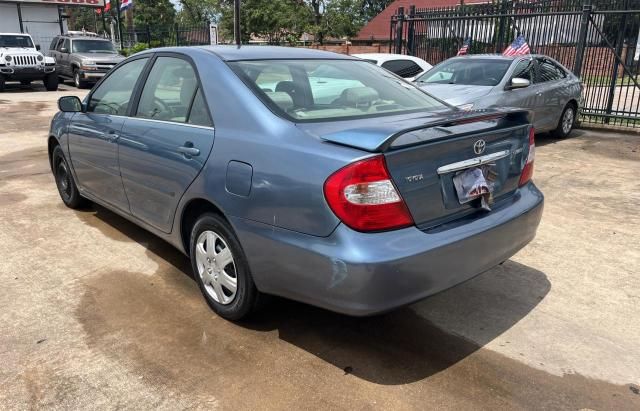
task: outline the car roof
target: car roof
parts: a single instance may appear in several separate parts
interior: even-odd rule
[[[218,46],[197,46],[196,48],[208,51],[216,55],[223,60],[228,61],[251,60],[288,59],[326,59],[357,60],[351,56],[330,52],[306,48],[283,47],[273,46],[250,46],[220,45]]]
[[[384,62],[385,61],[401,59],[416,61],[421,60],[419,61],[424,61],[424,60],[414,56],[400,54],[386,53],[359,53],[355,54],[352,54],[352,56],[364,59],[373,59]]]

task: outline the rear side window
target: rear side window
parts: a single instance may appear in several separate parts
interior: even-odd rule
[[[561,79],[566,77],[566,73],[559,67],[555,64],[549,60],[545,59],[539,59],[538,62],[539,66],[538,75],[538,81],[540,82],[553,81]]]
[[[149,119],[178,122],[186,122],[189,109],[194,98],[198,83],[195,71],[189,62],[180,58],[168,57],[157,57],[144,86],[137,111],[136,116]]]
[[[404,78],[408,78],[415,77],[423,71],[418,64],[411,60],[402,59],[404,60],[392,60],[382,63],[381,67],[382,67]]]
[[[187,122],[191,124],[203,126],[207,126],[211,127],[213,124],[211,119],[201,91],[198,87],[190,111]]]
[[[89,102],[87,111],[102,114],[123,115],[127,115],[131,97],[137,81],[148,59],[142,58],[127,63],[121,66],[109,75],[98,87],[92,94]]]
[[[58,37],[54,37],[54,38],[51,43],[49,47],[49,50],[55,50],[58,41]]]
[[[513,72],[512,78],[521,78],[526,79],[533,83],[535,78],[534,61],[532,60],[523,60],[518,62]]]

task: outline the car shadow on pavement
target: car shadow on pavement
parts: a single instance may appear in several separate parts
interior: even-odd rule
[[[465,283],[418,303],[381,315],[363,318],[349,317],[304,304],[278,298],[271,298],[262,310],[248,320],[236,323],[236,327],[244,328],[246,333],[270,333],[277,331],[278,338],[313,355],[354,376],[377,384],[396,385],[419,381],[455,365],[495,339],[525,317],[548,293],[551,286],[545,274],[528,266],[510,260]],[[192,279],[189,260],[169,244],[108,210],[95,205],[92,210],[77,212],[78,216],[88,224],[99,229],[110,238],[122,241],[134,241],[145,246],[148,254],[159,266],[158,273],[172,288],[185,282],[176,272],[180,272]],[[208,309],[197,310],[198,323],[211,322]],[[193,289],[187,294],[195,300],[201,298],[194,280]],[[171,300],[174,310],[180,310],[180,305]],[[152,295],[139,298],[161,298]],[[143,318],[136,324],[147,323]],[[163,323],[162,319],[154,318],[156,322]]]

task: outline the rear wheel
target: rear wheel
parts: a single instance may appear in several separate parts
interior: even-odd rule
[[[43,80],[45,87],[47,91],[55,91],[58,89],[59,79],[57,73],[51,73],[53,74],[48,74]]]
[[[553,132],[553,136],[560,138],[565,138],[569,135],[575,124],[576,118],[576,110],[574,104],[568,104],[563,111],[561,116],[557,128]]]
[[[206,213],[199,218],[193,227],[190,238],[190,253],[193,272],[200,289],[208,304],[218,315],[229,320],[239,320],[249,315],[256,307],[259,295],[252,278],[246,258],[238,240],[229,224],[219,215],[211,213]]]
[[[63,202],[66,206],[75,209],[79,208],[85,205],[86,201],[80,194],[73,178],[71,171],[60,146],[56,146],[53,151],[52,156],[52,169],[58,191]]]

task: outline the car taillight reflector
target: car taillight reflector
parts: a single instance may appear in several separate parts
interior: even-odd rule
[[[380,231],[400,228],[413,225],[413,220],[402,198],[390,178],[383,156],[380,155],[353,163],[337,171],[328,178],[324,185],[324,191],[325,197],[331,209],[342,222],[354,229],[360,231]]]
[[[519,182],[519,186],[523,186],[531,180],[533,173],[534,169],[535,151],[535,140],[534,136],[535,134],[534,129],[535,128],[531,127],[529,133],[529,150],[526,162],[523,168],[520,178]]]

